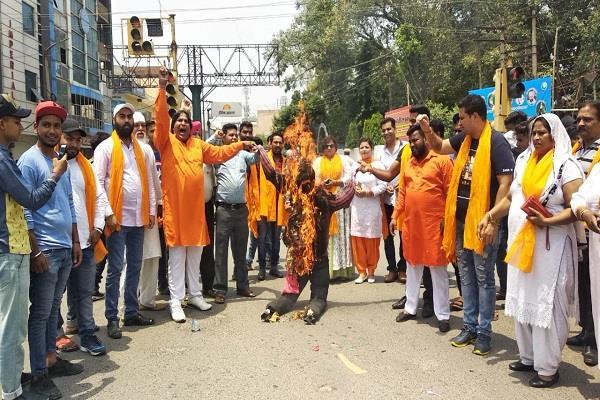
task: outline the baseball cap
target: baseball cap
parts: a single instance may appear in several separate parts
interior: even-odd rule
[[[87,135],[86,131],[82,128],[76,120],[72,118],[68,118],[63,122],[62,129],[63,133],[67,134],[75,132],[80,132],[81,136],[87,136]]]
[[[67,113],[65,109],[57,103],[53,101],[41,101],[36,107],[35,112],[35,117],[37,122],[43,117],[48,115],[52,115],[56,116],[61,119],[63,123],[67,117]]]
[[[31,110],[23,108],[17,106],[14,100],[10,94],[0,94],[0,117],[12,116],[18,118],[26,118],[31,114]]]
[[[123,103],[114,107],[113,113],[113,117],[114,117],[118,114],[121,109],[125,108],[129,109],[133,114],[135,111],[135,109],[133,105],[129,103]]]

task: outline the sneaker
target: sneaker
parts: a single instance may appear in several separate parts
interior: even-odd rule
[[[477,355],[482,356],[488,355],[491,350],[491,338],[488,337],[483,335],[477,335],[477,339],[476,339],[474,348],[472,352]]]
[[[28,388],[23,388],[23,391],[21,395],[15,398],[15,400],[48,400],[49,398],[47,395],[40,393],[32,391]]]
[[[180,303],[176,302],[178,303],[172,303],[170,307],[171,309],[171,316],[173,320],[174,321],[178,323],[183,323],[186,321],[186,317]]]
[[[41,375],[33,375],[30,385],[30,390],[33,392],[39,393],[46,396],[51,400],[56,400],[61,398],[62,394],[53,381],[49,378],[47,374]]]
[[[58,351],[65,352],[71,352],[75,351],[79,349],[79,346],[73,341],[68,337],[65,335],[61,335],[56,338],[56,348]]]
[[[104,299],[105,296],[106,295],[98,290],[95,290],[93,294],[92,295],[92,300],[93,302],[98,301]]]
[[[454,347],[464,347],[471,344],[475,342],[477,338],[477,334],[474,332],[472,332],[465,328],[463,328],[460,333],[451,340],[451,345]]]
[[[97,356],[106,354],[106,348],[101,342],[95,335],[85,335],[81,338],[81,342],[80,349],[84,352],[86,352],[93,356]]]
[[[208,303],[204,300],[203,296],[199,295],[201,296],[196,296],[192,297],[188,300],[188,304],[193,306],[198,309],[202,311],[207,311],[211,309],[212,305]]]
[[[74,364],[70,362],[59,357],[57,357],[57,362],[51,366],[48,367],[48,376],[51,378],[59,377],[70,376],[76,375],[82,373],[84,369],[81,364]]]

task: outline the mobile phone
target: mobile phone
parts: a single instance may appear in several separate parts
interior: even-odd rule
[[[67,146],[63,144],[62,146],[61,144],[58,154],[58,159],[62,159],[65,156],[66,152]]]

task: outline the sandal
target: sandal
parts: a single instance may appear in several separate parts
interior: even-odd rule
[[[450,307],[451,311],[462,311],[463,309],[463,300],[461,296],[455,298],[450,301]]]
[[[65,335],[63,335],[56,338],[56,349],[59,351],[66,352],[70,352],[75,351],[79,349],[79,346],[73,341],[68,337]]]
[[[215,303],[218,304],[224,304],[225,302],[225,295],[222,293],[218,292],[214,294]]]

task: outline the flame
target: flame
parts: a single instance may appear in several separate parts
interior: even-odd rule
[[[302,172],[302,168],[312,167],[312,163],[316,156],[316,146],[304,107],[304,102],[299,102],[300,111],[293,124],[287,127],[284,133],[284,142],[290,146],[291,155],[286,158],[284,173],[286,177],[286,186],[285,190],[286,200],[290,213],[286,228],[290,244],[286,264],[288,271],[301,276],[311,272],[313,267],[315,258],[313,245],[316,238],[316,211],[314,199],[317,186],[313,184],[308,192],[302,191],[302,182],[298,178]]]

